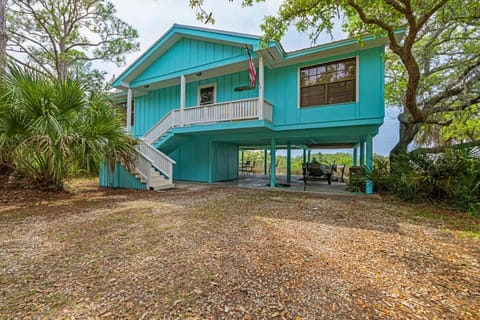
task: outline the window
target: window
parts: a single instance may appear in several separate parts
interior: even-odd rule
[[[215,85],[209,85],[205,86],[199,87],[199,105],[206,105],[215,103]]]
[[[354,102],[356,99],[356,58],[351,58],[314,66],[306,67],[300,69],[300,107],[304,107],[334,104],[348,102]]]
[[[127,120],[127,102],[123,102],[116,105],[121,108],[124,115],[124,118],[123,123],[126,128]],[[134,126],[135,118],[135,105],[134,100],[132,100],[131,113],[131,124],[132,128]]]

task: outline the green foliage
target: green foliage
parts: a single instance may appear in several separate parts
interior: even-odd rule
[[[348,167],[352,166],[352,155],[348,153],[324,153],[325,155],[320,152],[311,154],[312,160],[314,156],[319,163],[330,164],[344,165]],[[263,170],[264,162],[264,151],[258,150],[246,150],[244,153],[244,161],[250,161],[250,163],[255,165],[257,172]],[[292,157],[291,162],[291,175],[302,175],[303,155],[300,156]],[[276,171],[280,174],[286,174],[287,161],[287,157],[283,155],[276,155]],[[267,153],[267,168],[270,164],[270,155]]]
[[[347,188],[348,191],[357,192],[365,192],[365,183],[367,179],[373,181],[374,189],[375,192],[379,192],[388,193],[392,192],[392,179],[390,173],[390,167],[388,158],[378,155],[374,155],[373,163],[373,167],[371,172],[366,172],[365,168],[361,168],[361,172],[350,176],[348,181]]]
[[[399,155],[396,160],[397,168],[394,172],[389,171],[388,161],[375,159],[372,172],[358,175],[351,177],[348,188],[352,191],[364,191],[365,179],[373,180],[375,192],[392,192],[404,200],[413,201],[427,201],[446,202],[460,210],[467,211],[474,215],[480,215],[480,152],[478,147],[457,147],[448,149],[442,154],[434,155],[423,152],[414,152],[410,154]]]
[[[0,92],[0,161],[13,166],[17,173],[30,179],[42,187],[58,189],[62,189],[64,180],[68,178],[73,171],[83,170],[94,173],[98,168],[99,161],[106,159],[112,164],[117,160],[131,166],[134,160],[134,141],[123,133],[121,118],[111,106],[106,97],[98,94],[86,95],[84,85],[78,80],[67,79],[63,81],[51,79],[37,72],[10,66],[3,80],[4,85]]]
[[[331,33],[336,21],[342,21],[343,30],[355,38],[369,34],[388,38],[390,50],[385,55],[387,76],[386,99],[389,105],[403,107],[403,112],[399,142],[392,150],[392,154],[407,152],[409,144],[415,140],[417,144],[432,145],[450,145],[456,143],[479,141],[480,113],[478,106],[480,99],[480,26],[479,22],[480,2],[476,0],[464,0],[459,2],[443,0],[408,1],[332,0],[283,0],[276,16],[266,16],[262,27],[265,44],[272,40],[279,41],[293,25],[300,32],[308,33],[314,43],[322,31]],[[204,2],[190,0],[191,7],[201,8]],[[243,0],[242,5],[251,5],[262,0]],[[204,22],[213,22],[209,13],[208,19],[200,17]],[[405,33],[401,40],[396,33],[401,30]]]
[[[110,2],[105,0],[80,0],[76,1],[62,0],[51,1],[29,0],[9,0],[8,4],[7,17],[7,30],[9,41],[10,58],[29,67],[39,70],[53,78],[65,79],[69,73],[90,73],[91,66],[87,63],[95,60],[110,61],[121,66],[125,61],[124,54],[137,50],[139,46],[135,40],[138,36],[137,31],[126,23],[115,16],[116,12],[114,5]],[[92,71],[98,76],[98,71]]]

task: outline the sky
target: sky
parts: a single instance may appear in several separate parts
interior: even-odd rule
[[[140,50],[126,56],[127,66],[117,67],[113,64],[103,64],[98,66],[109,73],[107,78],[119,75],[125,68],[136,60],[141,54],[158,40],[174,23],[258,35],[262,34],[260,27],[265,15],[275,15],[282,0],[269,0],[264,3],[256,4],[252,7],[242,8],[240,0],[229,1],[225,0],[205,0],[205,9],[212,12],[216,21],[214,25],[206,25],[196,20],[195,11],[189,7],[189,0],[110,0],[115,6],[117,10],[117,16],[138,30],[139,36]],[[378,154],[387,155],[398,139],[398,110],[386,109],[385,123],[380,129],[379,133],[374,139],[374,152]],[[287,52],[308,47],[312,44],[306,33],[299,33],[294,30],[290,30],[280,42]],[[347,36],[338,28],[334,31],[333,38],[327,34],[319,38],[317,44],[343,39]],[[338,150],[342,152],[351,150]]]

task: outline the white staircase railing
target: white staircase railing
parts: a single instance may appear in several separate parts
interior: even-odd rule
[[[144,134],[143,138],[136,147],[138,155],[137,160],[137,171],[147,182],[147,188],[149,188],[151,180],[151,168],[154,167],[167,177],[170,184],[173,182],[173,165],[176,162],[151,145],[163,136],[171,129],[178,126],[221,122],[235,120],[264,119],[272,123],[273,107],[269,102],[264,101],[263,106],[263,110],[259,110],[260,103],[258,98],[233,101],[202,106],[192,107],[184,109],[183,123],[181,123],[180,109],[173,109],[168,113],[148,131]]]
[[[161,137],[176,125],[176,119],[175,110],[172,110],[168,113],[158,122],[149,130],[144,134],[143,140],[149,144],[153,143]]]
[[[136,145],[137,152],[150,161],[150,168],[154,167],[167,177],[169,181],[169,183],[173,183],[173,166],[176,162],[160,151],[155,148],[150,144],[143,141],[141,141]]]
[[[138,175],[139,174],[146,182],[146,186],[147,190],[150,189],[151,175],[151,170],[153,161],[140,152],[137,152],[136,156],[136,160],[135,167]]]

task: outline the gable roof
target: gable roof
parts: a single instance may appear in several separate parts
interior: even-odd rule
[[[338,55],[376,47],[382,47],[388,44],[388,39],[384,37],[368,36],[351,38],[319,45],[303,49],[290,52],[286,52],[279,42],[271,41],[266,45],[261,45],[261,36],[213,29],[175,24],[164,34],[133,63],[114,80],[112,87],[118,88],[126,87],[153,63],[181,39],[186,38],[201,40],[241,47],[247,46],[254,52],[263,57],[266,66],[273,67],[304,62],[309,60]],[[400,38],[404,36],[404,31],[396,31],[396,37]]]
[[[112,87],[119,87],[124,86],[134,79],[148,67],[152,63],[157,59],[178,41],[182,38],[188,38],[213,41],[219,43],[227,44],[235,46],[243,46],[248,45],[254,51],[259,49],[260,37],[253,35],[227,31],[175,24],[149,48],[133,63],[114,80]]]

